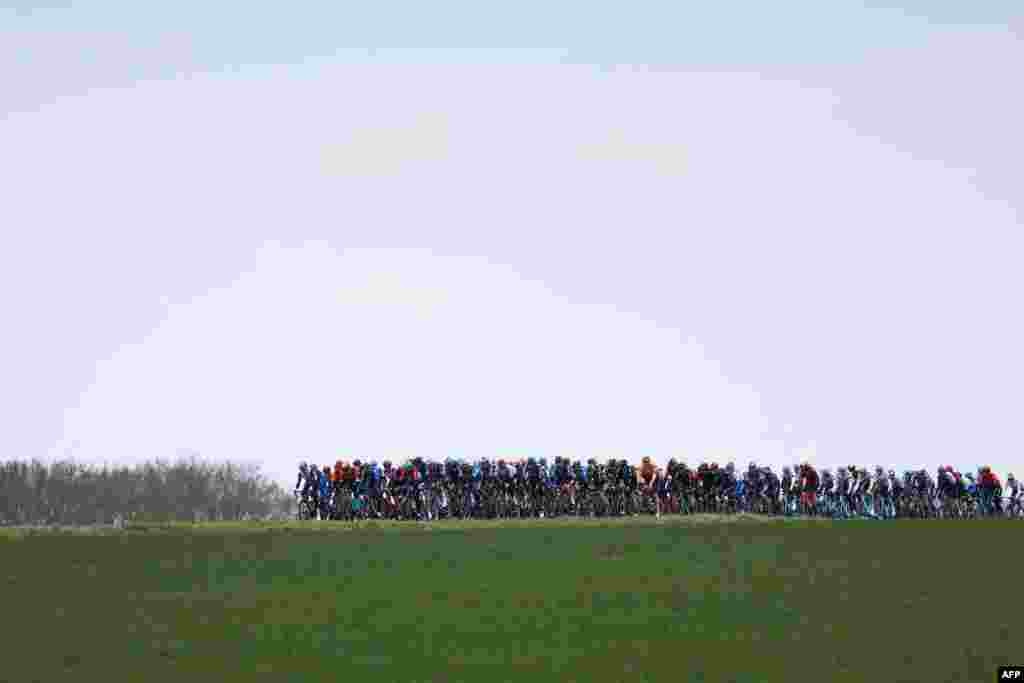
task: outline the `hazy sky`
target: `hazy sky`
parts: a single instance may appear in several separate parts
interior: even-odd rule
[[[804,456],[822,464],[1024,468],[1020,430],[1024,368],[1022,191],[1024,12],[1018,2],[921,2],[904,3],[594,3],[517,3],[497,12],[479,3],[307,3],[297,10],[267,3],[177,3],[169,10],[118,2],[0,8],[0,290],[4,456],[131,462],[195,451],[205,457],[253,460],[284,481],[300,458],[330,463],[339,457],[592,453],[787,463]]]

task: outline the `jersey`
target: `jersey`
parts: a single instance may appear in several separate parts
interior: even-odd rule
[[[821,493],[826,494],[832,494],[834,486],[834,480],[832,474],[827,472],[822,474],[821,479]]]
[[[818,486],[819,480],[817,471],[812,467],[809,466],[804,470],[803,477],[805,492],[810,493],[816,493]]]
[[[295,487],[296,490],[301,490],[304,494],[309,492],[311,479],[308,472],[301,469],[298,474],[298,478]]]
[[[332,489],[330,474],[318,471],[318,491],[321,498],[325,499],[329,497]]]

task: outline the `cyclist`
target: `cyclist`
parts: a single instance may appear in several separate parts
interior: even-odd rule
[[[825,514],[836,517],[835,493],[834,489],[835,483],[831,469],[825,468],[821,474],[821,483],[819,489],[823,504]]]
[[[874,510],[874,488],[871,474],[867,468],[861,468],[859,472],[858,486],[858,490],[861,500],[861,512],[865,517],[874,518],[876,517]]]
[[[991,515],[993,511],[993,501],[998,485],[998,480],[988,465],[979,468],[978,486],[981,502],[982,513],[985,517]]]
[[[307,495],[309,487],[310,480],[309,465],[304,461],[300,463],[298,473],[298,478],[294,488],[296,493],[300,493],[304,496]]]
[[[819,482],[818,473],[809,462],[805,462],[801,467],[801,480],[803,487],[803,492],[801,496],[801,505],[805,514],[813,515],[816,513],[817,491]]]
[[[313,470],[316,474],[317,509],[320,514],[320,519],[327,519],[329,515],[329,508],[331,497],[331,491],[330,468],[325,465],[321,470],[314,466]]]
[[[655,496],[654,486],[656,474],[656,468],[649,456],[644,456],[642,459],[639,474],[641,489],[642,493],[647,496]]]
[[[1012,472],[1007,475],[1006,487],[1006,491],[1009,495],[1007,497],[1007,512],[1013,517],[1021,516],[1022,502],[1022,498],[1024,498],[1024,487],[1015,478]]]
[[[667,513],[670,509],[671,481],[671,476],[660,467],[655,471],[655,481],[654,485],[656,505],[656,515],[659,520],[664,509]]]
[[[792,495],[793,485],[793,470],[787,465],[782,468],[781,486],[783,497],[783,504],[784,514],[788,516],[793,512],[793,499]]]
[[[573,462],[572,470],[573,486],[573,504],[578,508],[582,500],[585,496],[587,485],[587,474],[585,466],[578,460]]]
[[[315,468],[305,462],[301,462],[299,466],[298,478],[295,487],[295,493],[300,496],[300,505],[306,506],[307,511],[310,517],[315,516],[315,512],[317,508],[317,490]]]

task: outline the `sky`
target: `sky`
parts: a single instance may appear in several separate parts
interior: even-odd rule
[[[186,455],[260,463],[266,473],[288,485],[299,459],[329,464],[340,458],[555,455],[755,462],[881,465],[898,469],[946,464],[1024,471],[1020,423],[1024,328],[1019,316],[1024,98],[1016,85],[1024,63],[1024,10],[1015,2],[837,2],[829,3],[519,3],[485,9],[478,3],[305,3],[301,10],[268,3],[185,3],[142,11],[135,2],[15,4],[0,9],[0,315],[0,403],[6,415],[2,457],[129,463]]]

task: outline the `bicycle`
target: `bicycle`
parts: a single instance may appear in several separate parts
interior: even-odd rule
[[[296,501],[297,508],[296,515],[297,520],[302,521],[310,520],[315,518],[314,507],[314,503],[309,497],[298,491],[295,491],[294,494]]]

